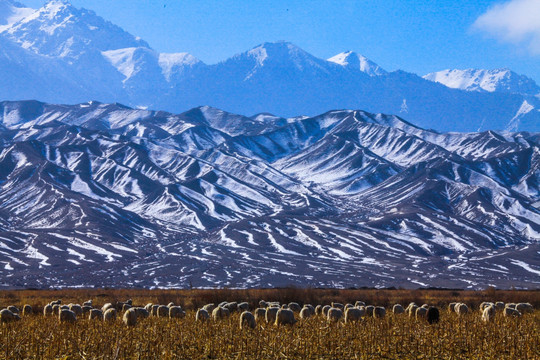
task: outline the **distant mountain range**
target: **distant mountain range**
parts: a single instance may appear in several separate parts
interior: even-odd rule
[[[311,116],[333,109],[355,109],[399,115],[420,127],[442,131],[478,131],[487,130],[540,131],[540,89],[533,80],[506,70],[447,70],[422,77],[402,71],[388,72],[364,56],[348,51],[324,61],[287,42],[265,43],[217,64],[207,65],[187,53],[161,54],[152,49],[149,44],[100,17],[92,11],[73,7],[68,1],[51,0],[38,10],[30,9],[10,0],[0,0],[0,100],[34,99],[47,102],[72,104],[96,100],[122,103],[135,108],[147,108],[181,112],[197,106],[208,105],[247,115],[269,112],[286,118],[300,114]]]
[[[130,108],[122,105],[90,102],[69,106],[28,101],[0,103],[0,287],[100,286],[197,287],[339,286],[411,287],[434,286],[469,288],[501,287],[538,288],[540,284],[540,133],[481,133],[441,133],[420,128],[399,117],[356,110],[336,110],[312,117],[283,118],[264,113],[247,117],[204,106],[179,114]]]

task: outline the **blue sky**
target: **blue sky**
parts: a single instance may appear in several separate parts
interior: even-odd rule
[[[327,58],[343,51],[350,50],[363,54],[387,70],[401,69],[422,75],[434,71],[450,68],[495,68],[506,67],[531,77],[540,83],[540,19],[537,15],[539,0],[452,0],[404,0],[278,1],[136,0],[72,0],[74,6],[89,8],[133,34],[142,37],[156,50],[162,52],[188,52],[209,64],[223,60],[237,53],[245,51],[265,41],[288,40],[318,57]],[[37,0],[21,0],[31,7],[39,7],[44,2]],[[531,25],[523,30],[524,16],[530,13]],[[508,5],[522,8],[512,12]],[[518,31],[516,36],[507,35]]]

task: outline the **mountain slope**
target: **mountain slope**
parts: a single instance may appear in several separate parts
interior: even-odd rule
[[[440,133],[419,128],[398,117],[355,110],[335,110],[313,117],[280,118],[263,113],[249,118],[204,106],[180,114],[134,109],[118,104],[84,103],[72,106],[29,102],[0,102],[0,272],[4,287],[87,286],[232,286],[236,287],[300,285],[323,286],[435,286],[481,288],[489,284],[499,287],[537,287],[540,267],[540,135],[532,133]]]

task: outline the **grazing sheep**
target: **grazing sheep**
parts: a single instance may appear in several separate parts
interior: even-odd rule
[[[81,306],[77,304],[70,304],[69,306],[69,310],[73,311],[77,316],[79,316],[83,314],[83,310]]]
[[[148,318],[150,315],[149,311],[145,308],[141,307],[137,307],[133,308],[137,313],[137,317],[140,318]]]
[[[230,302],[223,306],[231,312],[229,313],[233,313],[237,311],[238,309],[238,303],[236,302]]]
[[[137,312],[136,308],[129,308],[124,314],[122,320],[125,325],[129,327],[132,327],[136,325],[137,321]]]
[[[384,307],[380,307],[378,306],[374,308],[373,315],[374,318],[381,318],[385,317],[386,313],[386,309]]]
[[[354,307],[352,304],[348,303],[344,306],[344,310],[348,310],[346,309]]]
[[[322,313],[325,318],[326,316],[327,318],[328,312],[332,307],[329,305],[325,305],[322,309]]]
[[[184,318],[186,314],[180,306],[173,306],[169,308],[169,317],[172,318]]]
[[[289,309],[288,304],[283,304],[281,307],[281,309]]]
[[[110,308],[103,312],[103,317],[104,321],[113,322],[116,318],[117,313],[115,308]]]
[[[153,303],[150,303],[146,304],[144,308],[150,313],[151,313],[152,308],[154,304]]]
[[[359,309],[354,307],[351,307],[346,309],[344,318],[345,322],[345,323],[354,322],[360,321],[363,315],[363,311]]]
[[[198,321],[203,322],[207,321],[210,317],[210,316],[207,310],[203,309],[198,309],[196,313],[196,315],[195,320]]]
[[[53,307],[49,304],[48,304],[44,307],[43,311],[43,315],[45,316],[52,315],[53,313]]]
[[[462,303],[460,303],[455,306],[456,312],[459,316],[462,316],[468,313],[469,311],[469,309],[466,304]]]
[[[132,299],[127,299],[125,303],[132,306],[133,304],[133,303]]]
[[[62,323],[75,323],[77,319],[75,312],[72,311],[67,309],[62,309],[59,315],[59,321]]]
[[[210,313],[214,310],[216,306],[212,303],[208,304],[207,304],[202,307],[202,309],[206,310],[209,314]]]
[[[266,309],[264,308],[256,308],[254,312],[254,316],[256,321],[259,321],[259,319],[265,319],[266,313]]]
[[[92,306],[84,305],[86,306],[82,306],[82,310],[83,314],[85,314],[89,312],[92,308]]]
[[[517,304],[513,303],[509,303],[504,307],[509,308],[515,309]]]
[[[457,302],[453,302],[449,304],[448,308],[448,312],[452,312],[450,313],[456,312],[455,310],[455,306],[459,304]]]
[[[266,309],[265,318],[266,323],[272,323],[276,321],[277,312],[281,309],[280,308],[274,307],[270,307]]]
[[[320,315],[322,312],[322,305],[317,305],[315,308],[315,315]]]
[[[417,307],[416,310],[415,314],[415,318],[418,320],[421,319],[425,319],[427,315],[428,309],[427,309],[423,307]]]
[[[130,309],[132,308],[132,306],[126,303],[124,303],[122,307],[122,311],[125,312]]]
[[[249,328],[254,329],[256,326],[256,322],[255,318],[252,313],[248,311],[245,311],[241,313],[240,318],[240,329],[247,328]]]
[[[29,304],[25,304],[23,307],[22,314],[25,316],[31,315],[33,313],[33,309],[32,308]]]
[[[230,313],[229,309],[222,307],[216,307],[212,312],[212,316],[214,321],[227,317],[229,317]]]
[[[259,301],[259,306],[260,308],[264,308],[268,307],[268,303],[266,301],[262,300]]]
[[[67,305],[62,305],[61,307],[60,305],[60,310],[69,310],[69,306]]]
[[[158,310],[160,306],[161,305],[158,305],[154,304],[153,306],[152,304],[151,310],[150,312],[152,316],[157,317],[158,315]]]
[[[341,309],[332,307],[328,310],[327,319],[328,322],[338,322],[343,316],[343,312]]]
[[[429,307],[427,311],[427,313],[426,317],[429,324],[434,324],[439,322],[440,317],[440,313],[438,308],[434,307]]]
[[[489,306],[485,308],[484,309],[482,313],[482,320],[485,322],[490,322],[494,319],[495,315],[495,306]]]
[[[93,305],[93,304],[92,300],[89,300],[85,302],[84,301],[83,306],[88,306],[92,307]]]
[[[334,302],[332,302],[331,305],[333,308],[337,308],[343,311],[344,307],[344,305],[340,303]]]
[[[374,311],[375,307],[373,305],[369,305],[365,307],[366,315],[366,316],[371,317],[373,316]]]
[[[356,301],[355,303],[355,307],[366,306],[365,302],[361,301]]]
[[[503,312],[503,315],[506,317],[520,317],[521,315],[521,313],[517,310],[513,308],[507,307],[506,306]]]
[[[100,320],[101,320],[105,317],[103,317],[103,313],[101,310],[97,309],[91,309],[89,313],[89,315],[88,319],[91,320],[95,319]]]
[[[429,305],[427,304],[423,304],[421,307],[428,309],[429,307]]]
[[[8,323],[20,320],[21,319],[19,315],[14,313],[8,309],[4,309],[0,311],[0,322],[3,323]]]
[[[107,303],[103,305],[101,309],[104,314],[107,310],[114,308],[115,308],[112,303]]]
[[[275,325],[277,326],[282,325],[294,325],[296,322],[293,311],[289,309],[279,309],[276,315]]]
[[[57,304],[56,304],[52,306],[53,314],[58,315],[59,315],[61,309],[60,308],[61,306]]]
[[[482,302],[479,307],[480,308],[480,312],[482,312],[483,314],[484,309],[488,307],[489,306],[494,306],[494,303],[490,302]]]
[[[169,309],[168,307],[163,305],[159,305],[157,309],[157,317],[169,317]]]
[[[313,315],[312,311],[311,309],[307,307],[303,307],[300,311],[299,317],[304,320],[307,319]]]
[[[59,299],[60,300],[52,301],[51,301],[50,305],[52,306],[57,305],[61,305],[62,301]]]
[[[11,305],[13,306],[9,306],[6,308],[10,311],[15,314],[19,314],[20,313],[19,309],[15,306]]]
[[[396,314],[402,314],[406,311],[405,310],[402,305],[398,304],[395,304],[392,309],[393,313]]]
[[[529,303],[518,303],[515,308],[518,311],[523,314],[527,313],[531,313],[534,312],[534,307]]]
[[[176,305],[172,302],[170,302],[170,303],[166,306],[170,308],[171,307]]]
[[[288,305],[288,308],[293,311],[296,312],[300,312],[302,308],[298,303],[294,302],[290,302]]]
[[[239,311],[249,311],[249,304],[246,302],[242,302],[240,303],[239,303],[237,307]]]
[[[219,302],[218,307],[225,307],[225,305],[229,304],[227,303],[229,302],[225,301],[220,303]]]
[[[497,311],[498,310],[504,310],[505,306],[505,303],[501,301],[499,301],[495,303]]]

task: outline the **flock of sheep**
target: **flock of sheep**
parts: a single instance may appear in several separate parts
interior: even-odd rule
[[[209,303],[196,311],[196,322],[204,322],[212,319],[216,321],[229,317],[231,313],[240,312],[240,328],[255,328],[258,321],[278,325],[294,325],[297,321],[295,313],[301,321],[314,316],[322,316],[330,323],[337,323],[342,321],[345,323],[356,322],[366,317],[381,318],[386,317],[386,309],[380,306],[366,305],[363,301],[358,301],[354,304],[343,304],[333,302],[329,305],[320,305],[314,306],[307,304],[301,306],[295,302],[283,304],[261,300],[258,308],[251,312],[248,302],[223,302],[217,305]],[[61,299],[49,303],[43,309],[43,316],[57,316],[60,322],[75,323],[78,317],[86,316],[91,320],[101,320],[107,322],[115,321],[119,312],[123,313],[122,320],[125,325],[131,327],[137,324],[138,319],[145,318],[150,316],[172,318],[184,318],[186,314],[183,308],[172,303],[165,305],[159,305],[150,303],[143,307],[133,307],[131,299],[124,302],[108,303],[99,308],[94,308],[91,299],[82,305],[76,304],[62,305]],[[481,317],[483,321],[488,322],[493,320],[496,312],[501,312],[506,317],[513,317],[535,311],[530,303],[523,303],[483,302],[480,306]],[[393,306],[391,311],[395,314],[406,314],[419,320],[424,320],[431,324],[438,322],[440,314],[438,308],[426,304],[419,306],[411,302],[405,309],[400,303]],[[21,315],[31,315],[33,311],[31,305],[24,305],[21,311],[14,305],[0,311],[0,323],[6,323],[13,322],[21,319]],[[470,312],[469,307],[463,303],[449,303],[448,311],[462,316]]]

